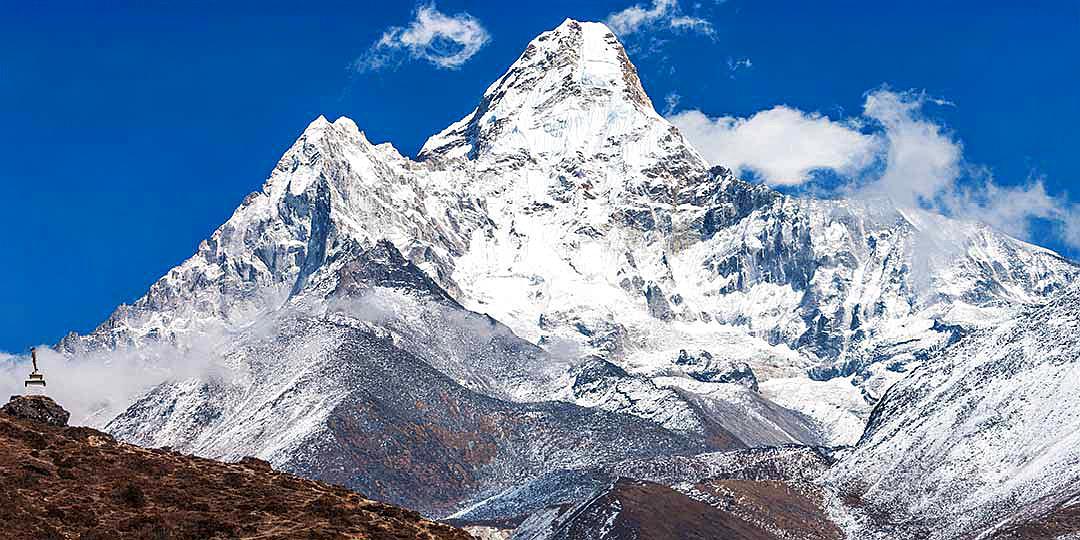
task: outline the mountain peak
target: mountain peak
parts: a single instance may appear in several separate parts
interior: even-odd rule
[[[301,138],[305,137],[314,137],[324,132],[326,128],[332,125],[324,115],[321,114],[309,123],[302,133]]]
[[[590,33],[603,37],[613,33],[607,25],[601,22],[581,21],[571,18],[566,18],[559,26],[549,31],[542,33],[538,38],[546,34],[559,34]]]
[[[568,18],[559,27],[538,37],[530,45],[546,42],[556,45],[561,52],[568,54],[570,60],[576,62],[578,79],[595,87],[609,87],[627,92],[629,97],[643,106],[651,109],[652,105],[643,89],[635,67],[630,61],[624,47],[607,25],[599,22],[581,22]]]
[[[306,139],[310,140],[315,139],[329,129],[333,129],[343,135],[349,137],[359,137],[366,140],[356,124],[353,120],[345,116],[341,116],[331,123],[324,115],[320,114],[317,118],[310,122],[303,132],[298,140],[302,140]]]
[[[580,25],[581,21],[568,17],[557,27],[551,32],[565,31],[566,29],[571,28],[575,25]],[[602,23],[591,23],[600,26],[607,27]]]
[[[420,153],[420,159],[518,155],[522,154],[560,156],[577,152],[592,155],[608,140],[639,129],[643,124],[661,122],[663,132],[670,127],[655,111],[623,46],[604,23],[566,19],[563,24],[534,38],[505,74],[488,87],[476,110],[427,141]]]

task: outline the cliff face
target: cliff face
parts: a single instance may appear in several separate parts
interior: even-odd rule
[[[150,538],[155,539],[271,538],[469,539],[466,532],[421,518],[418,513],[370,500],[347,489],[274,471],[266,462],[248,457],[237,463],[224,463],[161,449],[148,449],[116,442],[110,435],[88,428],[64,426],[64,422],[45,422],[33,418],[37,412],[63,410],[46,396],[15,397],[0,413],[0,519],[6,526],[2,536],[13,540]]]

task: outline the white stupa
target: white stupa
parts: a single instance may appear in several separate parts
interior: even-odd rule
[[[36,355],[36,348],[31,348],[32,361],[33,365],[33,370],[24,384],[27,393],[40,393],[46,385],[43,374],[38,369]]]

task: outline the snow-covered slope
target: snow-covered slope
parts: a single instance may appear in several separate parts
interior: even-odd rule
[[[465,504],[557,468],[585,468],[628,458],[691,453],[711,447],[702,436],[675,433],[639,417],[559,402],[518,403],[471,390],[515,389],[514,378],[498,379],[506,365],[514,366],[513,377],[529,376],[543,357],[539,350],[483,316],[464,311],[431,280],[385,242],[328,263],[337,270],[326,299],[315,294],[327,284],[313,280],[311,289],[232,337],[222,355],[235,377],[173,381],[157,386],[105,426],[109,433],[145,446],[170,446],[177,450],[228,460],[255,454],[285,469],[341,484],[436,515],[452,512]],[[451,338],[455,331],[462,341],[423,352],[460,353],[464,361],[449,368],[411,352],[420,344],[393,329],[403,323],[397,314],[414,309],[421,304],[456,328],[441,327]]]
[[[974,537],[1029,517],[1033,507],[1046,508],[1065,504],[1074,497],[1080,477],[1080,338],[1080,286],[1071,286],[1041,307],[1033,308],[993,328],[969,336],[943,354],[932,358],[905,379],[893,386],[875,409],[859,446],[829,473],[829,480],[856,509],[853,530],[866,537],[897,538],[898,531],[911,537],[942,539]]]
[[[138,345],[148,340],[176,340],[189,332],[196,335],[209,323],[239,328],[284,305],[290,297],[303,290],[309,278],[324,266],[327,260],[355,243],[367,247],[382,239],[391,241],[439,281],[446,274],[449,262],[467,247],[467,231],[482,219],[477,200],[445,191],[451,184],[450,172],[428,171],[418,174],[419,166],[400,156],[390,144],[371,145],[351,120],[342,117],[332,124],[321,116],[312,122],[277,164],[260,191],[249,194],[226,223],[200,244],[197,253],[156,282],[145,296],[129,306],[122,306],[89,336],[68,335],[60,345],[71,352],[92,348]]]
[[[210,331],[233,336],[220,356],[237,375],[222,381],[169,380],[108,425],[126,439],[222,457],[248,453],[371,492],[371,484],[395,501],[439,511],[455,510],[545,472],[536,459],[550,459],[543,441],[520,441],[523,431],[493,431],[491,453],[468,456],[488,468],[429,500],[395,499],[416,496],[416,478],[445,453],[433,452],[406,469],[349,470],[379,460],[356,457],[365,442],[348,434],[357,402],[381,411],[367,437],[435,421],[414,411],[420,404],[391,397],[420,391],[419,373],[443,380],[452,405],[472,412],[509,411],[552,420],[545,430],[566,435],[597,418],[617,418],[662,443],[604,449],[588,446],[598,458],[559,457],[558,466],[574,467],[639,454],[782,444],[852,444],[858,439],[872,406],[890,385],[966,334],[995,325],[1078,277],[1078,266],[1053,253],[997,233],[985,226],[870,202],[795,198],[740,180],[724,167],[709,168],[677,130],[655,111],[623,47],[603,24],[568,21],[534,39],[508,71],[485,91],[475,110],[428,141],[415,161],[386,144],[371,144],[350,119],[315,120],[281,159],[267,180],[187,261],[172,270],[131,306],[122,306],[90,336],[68,335],[59,346],[67,352],[142,348],[158,341],[186,349]],[[438,446],[469,440],[480,428],[469,418],[439,419]],[[408,373],[386,368],[376,353],[407,359]],[[576,407],[573,414],[545,414],[542,407]],[[381,380],[366,376],[358,366],[384,370]]]

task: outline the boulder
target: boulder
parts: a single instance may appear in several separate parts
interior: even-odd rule
[[[47,396],[39,395],[27,395],[25,396],[12,396],[9,402],[0,408],[0,413],[6,414],[13,417],[54,426],[66,426],[71,414]]]

